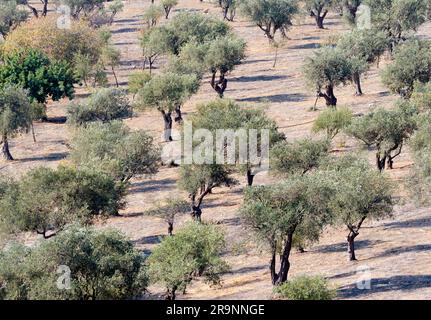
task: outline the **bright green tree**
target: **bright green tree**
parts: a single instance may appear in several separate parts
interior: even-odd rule
[[[32,106],[29,98],[27,94],[28,92],[18,87],[12,86],[6,86],[0,89],[0,127],[1,141],[3,144],[2,149],[3,155],[6,160],[14,160],[9,150],[9,139],[22,132],[26,132],[30,129],[32,121]]]
[[[177,232],[174,236],[165,238],[160,245],[155,248],[148,260],[149,268],[149,273],[151,282],[163,285],[166,289],[166,298],[169,300],[175,300],[177,291],[185,292],[188,285],[194,280],[201,277],[208,283],[215,285],[220,283],[222,273],[228,271],[228,265],[221,257],[225,244],[224,234],[215,226],[195,222],[191,222]]]
[[[120,121],[116,120],[107,123],[97,122],[90,123],[86,126],[77,128],[74,133],[71,143],[71,160],[78,168],[85,169],[96,172],[103,172],[111,176],[116,180],[126,183],[132,178],[141,175],[149,175],[157,173],[160,156],[160,150],[154,143],[153,138],[144,131],[132,131]]]

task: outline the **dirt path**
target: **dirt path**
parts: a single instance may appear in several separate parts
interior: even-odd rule
[[[321,274],[329,278],[332,285],[339,288],[339,297],[350,299],[431,299],[431,208],[417,209],[408,204],[397,208],[394,218],[372,223],[367,223],[358,238],[357,262],[348,262],[345,244],[346,229],[327,229],[320,242],[302,254],[294,253],[292,259],[291,276],[302,274]],[[230,74],[226,97],[245,103],[264,108],[291,140],[309,135],[312,122],[319,113],[309,111],[315,99],[313,90],[308,89],[302,78],[301,72],[304,59],[312,54],[313,50],[333,36],[346,30],[339,17],[332,15],[326,19],[327,30],[316,30],[311,18],[305,17],[297,20],[284,47],[280,50],[276,68],[272,68],[273,52],[262,32],[256,27],[238,18],[231,24],[237,34],[248,42],[246,61]],[[242,200],[242,187],[245,181],[244,177],[240,177],[242,185],[231,189],[224,188],[218,189],[204,202],[202,219],[216,221],[225,230],[229,245],[225,255],[232,268],[232,272],[224,276],[223,287],[210,289],[205,283],[196,282],[181,299],[269,299],[272,291],[268,269],[269,255],[255,243],[249,232],[245,231],[236,212]],[[147,251],[157,244],[166,232],[166,225],[158,219],[143,216],[142,212],[156,201],[177,193],[177,168],[163,168],[153,177],[133,181],[124,216],[110,219],[103,225],[118,228],[126,233],[140,249]],[[50,106],[49,115],[56,123],[36,123],[37,143],[33,143],[31,136],[22,136],[12,141],[11,150],[17,160],[10,163],[0,162],[0,172],[4,174],[17,175],[39,165],[54,166],[67,161],[69,132],[63,122],[66,101]],[[123,58],[118,72],[120,83],[124,86],[130,73],[142,67],[141,53],[138,39],[141,16],[150,1],[125,1],[125,10],[119,14],[112,27],[114,43],[121,49]],[[364,113],[374,106],[390,107],[396,98],[381,84],[379,73],[387,61],[382,61],[379,69],[374,65],[363,82],[364,97],[353,97],[354,90],[352,86],[337,88],[336,93],[340,105],[349,105],[355,113]],[[150,130],[156,137],[161,136],[162,120],[157,112],[147,111],[126,122],[133,128]],[[184,107],[185,117],[195,110],[196,105],[216,96],[206,77],[200,91]],[[195,0],[180,0],[180,4],[172,14],[185,9],[208,10],[208,14],[221,15],[220,10],[212,4]],[[411,160],[408,152],[404,152],[395,164],[395,169],[390,172],[394,179],[402,179],[407,173]],[[372,278],[370,290],[356,290],[356,282],[362,274],[357,272],[358,267],[368,269]],[[350,150],[358,146],[352,141],[341,136],[334,144],[335,148],[342,145],[342,150]],[[431,35],[428,25],[420,29],[420,35],[427,38]],[[267,183],[270,179],[265,176],[256,176],[256,184]],[[322,99],[318,104],[319,110],[324,110],[324,103]],[[372,158],[373,154],[359,148],[360,151]],[[159,288],[151,288],[152,292],[157,293]]]

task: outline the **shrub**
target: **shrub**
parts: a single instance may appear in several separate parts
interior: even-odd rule
[[[177,290],[184,292],[189,284],[195,279],[199,277],[204,277],[207,282],[214,285],[220,283],[220,274],[227,271],[228,267],[225,261],[220,258],[225,245],[224,235],[216,226],[203,224],[195,222],[191,222],[177,232],[174,236],[165,238],[161,244],[155,248],[148,260],[149,266],[150,281],[163,285],[166,289],[167,300],[175,300]]]
[[[10,182],[4,194],[0,200],[0,229],[6,232],[32,231],[42,235],[46,238],[53,236],[67,224],[74,222],[90,223],[94,216],[106,216],[118,214],[119,209],[123,207],[125,191],[123,187],[116,184],[109,176],[96,172],[83,171],[61,166],[56,170],[42,167],[33,169],[16,182]]]
[[[69,107],[67,112],[68,114],[68,122],[74,125],[83,125],[89,122],[97,121],[108,122],[117,119],[122,119],[130,117],[133,115],[133,111],[125,92],[121,90],[117,89],[103,88],[105,89],[100,89],[91,95],[89,99],[82,104],[74,104]]]
[[[313,125],[312,131],[317,132],[325,131],[327,138],[331,140],[341,131],[350,125],[352,118],[352,114],[351,110],[346,107],[335,109],[328,109],[319,114]]]
[[[50,300],[94,300],[129,299],[142,294],[148,284],[148,279],[144,265],[144,259],[140,252],[133,248],[133,244],[117,231],[111,230],[96,230],[72,226],[53,239],[47,240],[37,247],[30,249],[20,246],[15,246],[0,253],[0,288],[0,298],[11,299]],[[70,285],[69,289],[58,287],[60,280],[62,285]],[[70,275],[70,282],[61,278]]]
[[[334,291],[328,288],[328,283],[323,277],[319,276],[310,276],[302,275],[304,276],[299,276],[276,287],[275,287],[274,291],[278,296],[292,300],[332,300],[336,295]]]
[[[132,131],[120,121],[116,120],[108,123],[96,122],[90,123],[85,127],[80,127],[75,130],[71,143],[72,147],[71,158],[73,163],[79,168],[94,171],[103,172],[122,182],[126,182],[137,175],[150,174],[156,173],[158,169],[158,164],[160,157],[160,149],[153,143],[153,138],[144,131]]]

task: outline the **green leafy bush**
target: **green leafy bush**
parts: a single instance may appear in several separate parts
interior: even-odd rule
[[[279,286],[275,287],[274,291],[278,296],[292,300],[332,300],[336,295],[334,290],[329,289],[327,281],[323,277],[319,276],[308,276],[304,275],[295,278],[286,282]]]
[[[89,122],[97,121],[108,122],[117,119],[122,119],[130,117],[133,115],[133,111],[125,92],[119,89],[103,88],[92,94],[89,99],[82,104],[73,104],[68,107],[68,122],[74,125],[83,125]]]
[[[83,171],[61,166],[56,170],[42,167],[31,170],[18,181],[6,181],[2,183],[4,191],[0,199],[0,230],[7,232],[34,231],[48,239],[67,224],[74,222],[90,223],[92,218],[97,215],[104,216],[115,215],[124,204],[125,191],[123,186],[117,184],[110,176],[97,172]]]
[[[144,262],[144,258],[122,234],[114,230],[97,230],[71,226],[53,239],[47,240],[32,249],[17,245],[0,252],[0,299],[57,300],[91,300],[130,299],[143,293],[148,283],[148,279]]]

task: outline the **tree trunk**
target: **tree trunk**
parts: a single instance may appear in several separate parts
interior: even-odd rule
[[[173,222],[168,222],[168,232],[169,236],[172,236],[173,234]]]
[[[325,98],[326,104],[329,107],[335,107],[337,103],[337,99],[334,94],[333,89],[334,88],[330,85],[326,87],[325,93],[319,92],[318,95],[319,97],[323,97]]]
[[[376,163],[377,167],[380,172],[384,170],[385,169],[385,165],[387,157],[386,153],[385,152],[383,156],[381,156],[381,152],[379,150],[376,154]]]
[[[212,75],[211,84],[212,88],[218,93],[220,98],[223,98],[224,91],[226,90],[227,86],[227,80],[225,77],[224,73],[220,73],[220,76],[218,81],[215,81],[216,73],[216,71],[213,71]]]
[[[327,9],[321,16],[321,13],[322,9],[319,9],[315,15],[313,11],[313,15],[315,18],[316,24],[319,29],[324,29],[324,27],[323,23],[326,16],[328,12]]]
[[[275,273],[276,257],[276,243],[275,240],[271,247],[272,251],[272,254],[270,262],[270,266],[271,280],[273,285],[275,285],[277,281],[278,276],[276,272]]]
[[[164,7],[165,13],[165,19],[168,19],[171,8],[172,7]]]
[[[252,186],[253,184],[253,182],[255,175],[252,174],[250,169],[248,169],[247,172],[247,182],[248,186]]]
[[[36,8],[27,3],[26,4],[26,5],[32,12],[34,16],[34,17],[38,18],[39,16],[38,12]]]
[[[3,135],[3,144],[2,151],[5,159],[9,161],[13,160],[13,158],[9,150],[9,145],[7,135]]]
[[[228,20],[227,14],[228,15],[229,6],[227,6],[223,8],[223,20]]]
[[[290,233],[289,233],[285,242],[283,253],[281,257],[281,264],[279,273],[277,279],[276,284],[279,285],[287,281],[288,274],[290,267],[290,265],[289,258],[292,246],[293,232],[292,232]]]
[[[175,117],[174,121],[178,123],[181,123],[183,121],[181,107],[179,104],[175,109],[176,116]]]
[[[353,76],[353,79],[356,89],[355,95],[357,96],[361,96],[363,94],[361,86],[360,77],[359,73],[355,73]]]
[[[114,69],[114,66],[111,66],[112,71],[116,84],[117,89],[119,86],[119,84],[117,76]]]
[[[166,296],[165,300],[169,300],[171,301],[176,299],[176,294],[177,286],[173,286],[171,289],[167,289]]]
[[[42,16],[46,16],[48,11],[48,0],[44,0],[43,3],[43,7]]]
[[[171,135],[172,129],[172,119],[170,110],[169,112],[162,111],[162,114],[164,122],[164,138],[165,142],[169,142],[173,140]]]
[[[355,254],[355,250],[354,239],[356,238],[357,234],[358,233],[353,233],[351,231],[347,237],[348,248],[349,259],[350,261],[354,261],[357,260]]]

